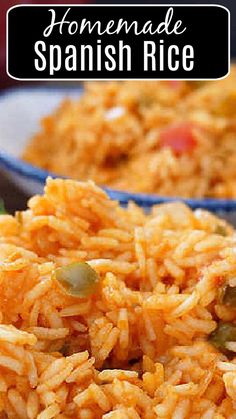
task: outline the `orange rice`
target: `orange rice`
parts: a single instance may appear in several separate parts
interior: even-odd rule
[[[29,209],[12,216],[0,215],[0,417],[13,419],[64,419],[68,418],[89,419],[170,419],[233,419],[236,415],[236,357],[229,359],[214,348],[208,339],[220,320],[235,323],[236,310],[223,304],[219,298],[219,289],[227,284],[236,287],[236,240],[233,228],[211,214],[201,210],[193,212],[181,202],[156,206],[148,216],[131,202],[126,210],[109,199],[104,192],[92,183],[48,179],[44,196],[35,196],[29,202]],[[99,288],[96,294],[83,299],[67,295],[59,286],[54,276],[55,268],[77,261],[86,261],[99,274]],[[231,351],[236,351],[235,342],[228,342]]]
[[[41,130],[32,138],[23,155],[24,160],[52,172],[81,180],[93,180],[100,185],[107,185],[120,190],[153,193],[170,196],[197,197],[236,198],[236,68],[232,66],[231,75],[226,80],[207,82],[161,81],[92,82],[85,84],[85,92],[79,100],[65,100],[54,113],[43,119]],[[163,135],[174,127],[183,126],[187,134],[182,135],[194,137],[195,147],[177,152],[168,142],[162,140]],[[176,133],[172,133],[174,143]]]

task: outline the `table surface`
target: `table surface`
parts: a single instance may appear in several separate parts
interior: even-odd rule
[[[13,213],[17,210],[22,210],[26,208],[28,197],[20,191],[18,190],[16,186],[12,184],[2,172],[0,170],[0,196],[4,201],[7,212],[12,213]]]

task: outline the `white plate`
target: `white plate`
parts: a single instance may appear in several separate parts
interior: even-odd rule
[[[79,98],[81,94],[81,87],[70,89],[60,88],[56,89],[48,87],[48,88],[37,87],[35,88],[22,88],[10,89],[4,92],[0,97],[0,152],[19,159],[28,141],[40,128],[40,119],[49,114],[56,109],[62,100],[68,98]],[[43,181],[33,180],[18,173],[17,176],[5,167],[5,172],[12,181],[26,193],[30,195],[37,193],[41,193],[43,189]]]

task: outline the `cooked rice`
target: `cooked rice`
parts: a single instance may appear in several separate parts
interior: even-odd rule
[[[86,84],[84,93],[79,100],[65,100],[54,113],[43,119],[41,130],[32,138],[23,155],[26,161],[55,173],[82,180],[93,180],[100,185],[107,185],[120,190],[154,193],[170,196],[199,197],[236,198],[236,68],[232,66],[230,76],[224,80],[207,82],[161,81],[91,82]],[[184,123],[196,143],[192,149],[183,150],[179,153],[160,140],[166,129]]]
[[[234,418],[236,414],[236,357],[229,359],[213,347],[208,338],[220,320],[234,322],[236,318],[236,309],[224,305],[219,298],[219,289],[227,284],[235,284],[236,266],[236,237],[232,228],[223,221],[204,211],[193,212],[182,203],[167,204],[155,207],[148,216],[132,203],[125,210],[91,182],[87,183],[48,179],[44,196],[35,196],[29,202],[29,209],[13,217],[4,214],[0,218],[0,417],[27,419],[73,418],[84,419],[153,419],[158,418],[171,419],[215,419]],[[85,298],[69,296],[59,287],[54,275],[55,268],[76,261],[87,261],[99,275],[99,288],[95,295]],[[236,352],[235,341],[226,343],[230,350]],[[218,235],[219,227],[226,235]]]

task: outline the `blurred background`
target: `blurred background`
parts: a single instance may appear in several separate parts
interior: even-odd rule
[[[181,3],[182,4],[213,4],[217,3],[223,5],[229,9],[231,13],[231,56],[233,60],[236,56],[236,0],[226,0],[218,2],[213,0],[208,2],[187,0],[167,1],[162,0],[160,1],[150,0],[147,2],[129,0],[128,2],[120,1],[113,2],[105,0],[98,0],[94,2],[90,0],[81,1],[77,0],[28,0],[21,1],[17,0],[0,0],[0,93],[3,94],[5,89],[12,87],[18,87],[40,84],[37,82],[18,82],[9,78],[6,72],[6,13],[9,8],[15,5],[24,4],[89,4],[87,3],[94,4],[143,4],[147,3],[152,4],[164,4],[173,5]],[[8,211],[13,212],[16,208],[20,209],[24,208],[28,197],[19,192],[6,178],[4,174],[0,171],[0,197],[4,197],[5,204]],[[211,29],[211,22],[209,22],[209,32]],[[201,29],[199,21],[199,32]],[[53,85],[51,81],[49,85]]]

